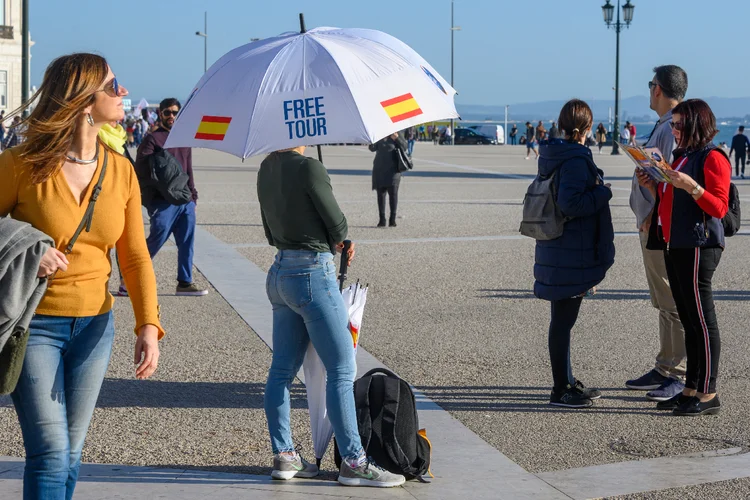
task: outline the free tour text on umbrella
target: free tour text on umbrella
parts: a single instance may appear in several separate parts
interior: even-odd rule
[[[289,135],[289,139],[298,138],[321,136],[327,135],[325,112],[321,110],[324,106],[323,102],[323,96],[308,98],[283,101],[285,123],[288,127]]]

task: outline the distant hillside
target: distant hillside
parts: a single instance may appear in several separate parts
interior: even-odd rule
[[[556,118],[565,101],[561,100],[553,100],[530,103],[520,103],[509,106],[509,117],[513,120],[551,120]],[[711,97],[706,99],[717,117],[721,119],[740,118],[750,115],[750,97],[732,98]],[[645,96],[636,96],[620,100],[620,119],[631,119],[635,121],[649,121],[655,118],[655,113],[649,109],[649,98]],[[456,107],[464,120],[504,120],[505,106],[471,105],[460,105]],[[614,110],[614,100],[586,100],[592,109],[596,121],[603,121],[607,119],[610,107]]]

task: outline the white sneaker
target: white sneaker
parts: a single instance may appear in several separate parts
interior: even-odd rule
[[[280,454],[275,455],[273,469],[271,476],[273,479],[288,480],[295,477],[306,478],[311,478],[318,475],[319,471],[317,466],[306,461],[296,452],[293,456]]]
[[[391,473],[378,466],[369,459],[357,467],[350,466],[347,460],[342,460],[338,482],[343,485],[348,486],[358,486],[387,488],[399,486],[405,484],[405,476]]]

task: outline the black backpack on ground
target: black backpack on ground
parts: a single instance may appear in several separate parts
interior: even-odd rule
[[[182,205],[192,201],[192,193],[188,185],[189,177],[183,170],[178,160],[171,154],[163,148],[156,148],[153,154],[149,155],[146,160],[136,172],[140,186],[143,206],[149,207],[154,200],[163,199],[173,205]]]
[[[408,479],[421,479],[424,475],[429,473],[431,446],[424,430],[419,428],[418,417],[414,395],[409,385],[389,370],[382,368],[376,368],[369,371],[354,383],[355,400],[359,432],[363,447],[368,457],[372,457],[376,464],[390,472],[403,475]],[[341,458],[337,445],[334,449],[336,466],[340,468]]]
[[[738,188],[734,183],[730,182],[728,201],[728,210],[726,214],[721,220],[725,237],[730,237],[735,235],[739,231],[741,224],[741,219],[740,198]],[[700,162],[702,167],[711,151],[716,151],[722,154],[729,161],[727,154],[720,148],[715,148],[706,149]],[[699,183],[701,186],[705,185],[705,177],[701,167],[701,178]]]

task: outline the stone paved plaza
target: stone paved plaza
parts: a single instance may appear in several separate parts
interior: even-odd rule
[[[360,369],[382,362],[419,390],[420,418],[434,444],[432,485],[410,483],[394,492],[338,488],[331,452],[324,462],[322,479],[278,484],[266,479],[272,466],[263,406],[263,389],[272,354],[268,344],[270,310],[262,283],[275,251],[265,242],[255,185],[260,157],[244,161],[205,149],[193,152],[199,193],[196,262],[198,282],[212,289],[204,298],[175,297],[176,252],[169,245],[154,259],[166,331],[159,370],[150,381],[133,380],[133,319],[129,301],[119,298],[115,307],[118,334],[111,362],[84,450],[83,461],[100,465],[83,466],[77,498],[308,498],[485,498],[750,498],[750,332],[750,217],[740,234],[730,239],[713,283],[723,345],[719,384],[723,407],[720,416],[687,419],[656,411],[640,392],[624,390],[624,381],[651,369],[658,346],[657,312],[651,307],[633,217],[628,205],[632,167],[627,157],[594,156],[613,188],[612,212],[616,233],[617,260],[595,297],[585,299],[573,336],[572,357],[575,376],[604,394],[592,409],[557,410],[547,405],[551,383],[547,344],[549,304],[532,297],[534,242],[518,234],[523,193],[536,172],[535,161],[525,161],[523,147],[439,146],[417,143],[414,169],[401,182],[398,228],[378,229],[375,195],[369,187],[373,154],[364,147],[324,147],[323,153],[337,197],[349,221],[351,239],[358,243],[356,260],[348,276],[371,284],[361,337]],[[9,397],[0,400],[0,464],[0,499],[20,498],[23,444]],[[307,458],[313,456],[303,384],[298,381],[293,389],[293,426]],[[750,181],[737,181],[745,205],[750,208]]]

